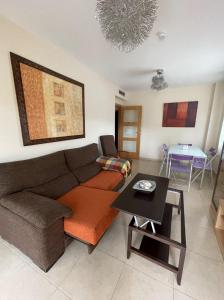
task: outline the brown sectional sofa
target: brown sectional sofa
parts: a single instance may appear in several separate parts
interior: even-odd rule
[[[96,163],[96,159],[99,155],[97,144],[91,144],[84,147],[62,151],[36,158],[27,160],[0,164],[0,236],[7,241],[14,245],[28,256],[42,269],[46,272],[53,265],[64,252],[68,235],[78,239],[88,244],[92,250],[117,215],[117,211],[111,208],[110,206],[117,196],[117,191],[124,183],[124,179],[120,173],[109,171],[103,171],[100,166]]]

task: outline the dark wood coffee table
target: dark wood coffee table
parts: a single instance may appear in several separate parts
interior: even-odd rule
[[[183,191],[171,188],[168,188],[169,181],[167,178],[138,173],[134,178],[117,198],[112,205],[112,207],[125,212],[134,216],[133,217],[128,228],[128,235],[127,258],[129,258],[131,253],[132,252],[150,260],[167,269],[177,274],[177,282],[180,286],[186,251],[186,242],[185,225],[184,206]],[[173,209],[177,209],[180,214],[181,212],[181,243],[170,238]],[[157,186],[155,191],[151,193],[143,193],[133,190],[133,185],[138,181],[143,179],[148,180],[153,180],[156,182]],[[169,263],[170,246],[180,250],[179,264],[176,266]],[[143,237],[139,250],[132,245],[132,231],[135,231],[144,236]],[[178,205],[166,203],[167,190],[168,191],[179,194],[179,203]],[[146,218],[141,224],[139,218]]]

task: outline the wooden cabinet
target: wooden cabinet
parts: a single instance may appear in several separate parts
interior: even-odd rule
[[[223,230],[223,235],[224,233],[224,199],[222,199],[221,198],[220,203],[218,210],[216,222],[215,227],[217,229]]]
[[[215,231],[218,242],[222,253],[224,258],[224,144],[223,147],[219,164],[218,171],[215,184],[212,201],[215,208],[216,208],[217,212],[216,220],[215,225]]]

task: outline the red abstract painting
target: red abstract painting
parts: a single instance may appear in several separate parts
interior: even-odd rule
[[[193,101],[189,102],[182,102],[168,103],[164,103],[163,114],[163,127],[195,127],[197,112],[198,105],[198,101]]]

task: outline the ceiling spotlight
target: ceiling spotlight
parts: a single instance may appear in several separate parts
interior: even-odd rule
[[[163,69],[159,69],[156,71],[157,73],[152,79],[152,83],[151,87],[154,91],[155,90],[159,91],[164,89],[168,87],[168,85],[164,78],[163,73],[164,72]]]
[[[167,35],[167,33],[163,31],[159,31],[158,33],[157,31],[157,36],[160,41],[161,39],[161,41],[166,39]]]

